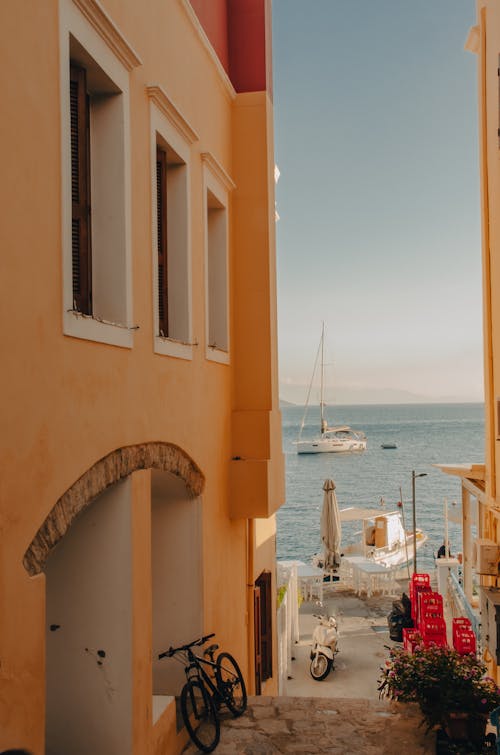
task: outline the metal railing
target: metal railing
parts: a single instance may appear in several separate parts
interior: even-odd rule
[[[464,616],[469,619],[477,641],[479,644],[480,638],[480,622],[478,617],[469,603],[457,576],[454,572],[450,570],[447,580],[447,599],[450,609],[452,617]]]

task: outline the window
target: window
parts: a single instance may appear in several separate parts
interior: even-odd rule
[[[167,337],[169,332],[168,323],[168,279],[167,214],[167,151],[157,144],[156,170],[157,216],[158,285],[158,328],[160,336]]]
[[[228,337],[227,306],[228,297],[227,284],[227,218],[226,209],[209,189],[206,196],[207,209],[207,261],[208,329],[208,348],[224,352],[228,352]]]
[[[223,363],[229,363],[229,298],[228,275],[228,189],[234,188],[232,181],[214,159],[205,152],[202,156],[205,164],[204,179],[205,243],[206,293],[206,330],[207,358]]]
[[[153,239],[153,289],[154,349],[156,353],[186,359],[192,359],[191,304],[190,196],[190,145],[198,138],[160,87],[152,86],[147,88],[151,101],[150,111],[151,121],[151,163],[153,167],[151,179]]]
[[[157,132],[156,137],[156,247],[157,251],[155,288],[157,303],[155,322],[156,337],[162,339],[171,339],[181,345],[191,346],[189,295],[189,272],[188,262],[190,258],[188,246],[188,205],[187,166],[185,162]]]
[[[65,334],[125,347],[132,346],[131,246],[130,223],[130,150],[128,106],[129,70],[140,62],[114,25],[93,0],[79,0],[83,14],[72,0],[60,0],[62,166],[63,270],[63,317]]]
[[[71,129],[71,176],[72,198],[72,263],[73,309],[88,315],[92,314],[92,277],[90,244],[91,240],[90,229],[90,130],[89,101],[87,90],[85,69],[75,66],[70,67],[70,107]]]

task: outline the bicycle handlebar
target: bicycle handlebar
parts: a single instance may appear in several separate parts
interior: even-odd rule
[[[171,657],[178,652],[187,650],[194,646],[198,646],[202,645],[210,639],[215,636],[215,633],[211,633],[187,644],[176,648],[171,647],[167,650],[163,652],[158,655],[158,659],[161,659],[165,657]]]

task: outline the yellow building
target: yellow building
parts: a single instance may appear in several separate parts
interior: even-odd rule
[[[23,747],[34,753],[115,755],[179,753],[188,735],[176,726],[175,701],[183,682],[183,670],[170,660],[156,661],[159,652],[209,632],[239,661],[250,692],[277,693],[274,614],[275,512],[285,497],[277,387],[273,132],[269,0],[49,0],[0,3],[0,51],[3,102],[0,187],[2,212],[1,336],[0,629],[0,749]]]
[[[500,132],[499,109],[500,42],[500,7],[495,0],[476,0],[477,24],[470,29],[465,48],[477,56],[482,236],[484,360],[485,388],[485,465],[442,466],[443,470],[461,477],[463,509],[464,554],[464,591],[468,600],[472,602],[472,571],[476,571],[480,583],[479,598],[481,612],[482,638],[486,659],[500,682],[500,636],[498,632],[497,612],[500,621],[500,602],[496,598],[496,589],[499,580],[500,544],[500,280],[500,181],[499,164]],[[476,540],[471,536],[472,524],[476,525]]]

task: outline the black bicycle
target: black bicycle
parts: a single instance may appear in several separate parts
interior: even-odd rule
[[[247,695],[243,676],[235,659],[228,652],[221,652],[214,661],[214,655],[219,647],[216,643],[204,648],[203,655],[197,655],[193,648],[204,645],[215,634],[210,634],[185,645],[175,648],[171,647],[166,651],[159,654],[158,658],[179,656],[175,658],[185,665],[186,683],[182,688],[180,700],[181,711],[184,723],[191,739],[202,752],[213,752],[220,740],[220,724],[218,712],[223,703],[235,717],[241,716],[247,708]]]

